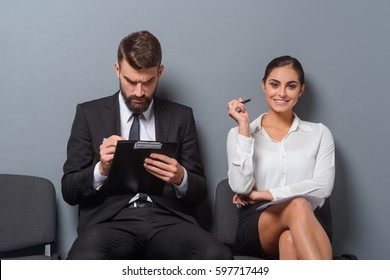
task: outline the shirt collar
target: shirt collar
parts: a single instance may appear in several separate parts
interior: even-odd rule
[[[290,128],[289,133],[293,131],[295,131],[299,129],[305,132],[312,132],[313,130],[306,122],[301,120],[294,112],[294,117],[293,122]],[[250,124],[249,133],[252,134],[258,131],[260,131],[262,134],[262,129],[261,124],[262,120],[267,113],[263,113],[255,120]]]
[[[303,121],[294,113],[294,120],[292,126],[290,130],[291,131],[295,130],[299,128],[301,130],[305,132],[312,132],[313,130],[312,128],[307,122]]]

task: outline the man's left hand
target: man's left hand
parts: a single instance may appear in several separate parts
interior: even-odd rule
[[[184,175],[184,168],[179,164],[175,158],[172,158],[162,154],[152,153],[149,158],[146,158],[144,162],[144,166],[148,172],[168,183],[173,183],[179,185],[182,183]]]

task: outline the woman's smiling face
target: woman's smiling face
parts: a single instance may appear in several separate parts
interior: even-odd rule
[[[299,98],[302,94],[304,90],[304,85],[300,83],[299,76],[296,70],[290,65],[285,65],[287,66],[276,67],[270,72],[266,80],[262,82],[262,87],[265,94],[266,100],[269,106],[270,110],[280,113],[288,112],[292,112],[293,107],[295,106]]]

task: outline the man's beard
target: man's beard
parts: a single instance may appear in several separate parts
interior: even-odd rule
[[[122,96],[124,100],[126,105],[127,105],[128,109],[134,113],[141,113],[145,112],[148,108],[154,97],[155,93],[155,90],[151,96],[144,96],[144,102],[142,103],[134,103],[133,100],[138,98],[134,95],[131,95],[127,97],[125,93],[122,89],[121,84],[120,85],[120,91]]]

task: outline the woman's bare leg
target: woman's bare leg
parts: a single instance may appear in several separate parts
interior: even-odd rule
[[[295,246],[292,237],[290,230],[285,230],[281,235],[279,239],[279,259],[284,260],[297,260],[299,259],[297,255]]]
[[[284,231],[289,230],[291,235],[292,241],[296,250],[296,254],[299,259],[332,259],[332,250],[329,238],[314,214],[309,203],[304,198],[296,198],[289,201],[279,204],[274,205],[266,209],[260,216],[258,225],[260,234],[260,239],[262,247],[265,253],[274,256],[278,256],[284,254],[284,252],[279,252],[279,241]]]

